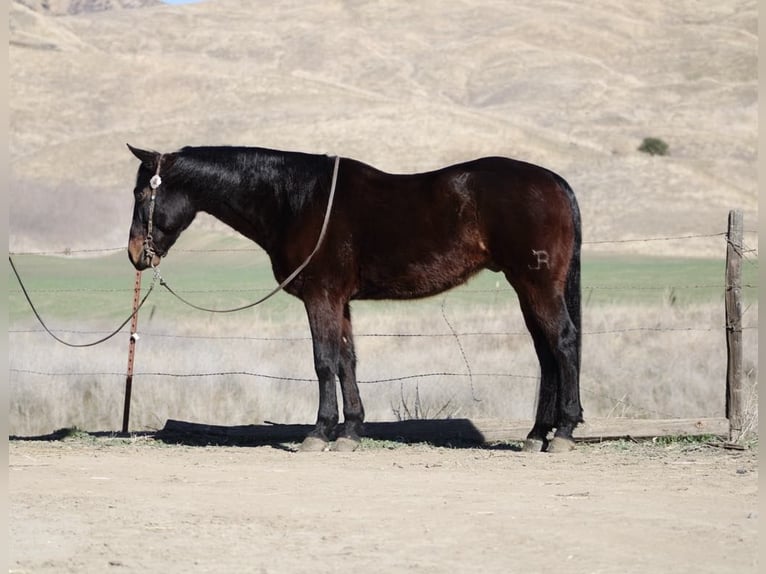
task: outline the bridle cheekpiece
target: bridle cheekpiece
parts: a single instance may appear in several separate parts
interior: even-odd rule
[[[147,234],[144,240],[143,251],[144,249],[144,256],[150,263],[153,268],[155,267],[153,263],[156,254],[155,252],[152,233],[153,231],[153,220],[157,190],[162,183],[162,179],[159,174],[162,162],[163,155],[160,155],[157,161],[157,165],[156,170],[149,183],[151,191],[147,228]]]

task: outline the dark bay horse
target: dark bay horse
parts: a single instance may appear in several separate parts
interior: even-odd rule
[[[356,380],[350,304],[351,299],[411,299],[432,296],[463,283],[483,268],[503,273],[518,295],[523,315],[539,360],[541,375],[535,422],[525,443],[525,450],[562,451],[573,447],[572,431],[583,420],[579,386],[581,339],[580,247],[581,229],[579,209],[571,187],[560,176],[544,168],[508,158],[487,157],[420,174],[392,175],[350,158],[339,158],[336,187],[331,195],[335,157],[244,147],[186,147],[176,152],[162,154],[128,147],[140,161],[135,188],[135,203],[128,250],[130,260],[139,271],[157,265],[200,210],[210,214],[260,245],[269,255],[276,280],[281,282],[309,259],[309,263],[284,289],[304,302],[312,337],[315,368],[319,384],[319,405],[316,426],[302,444],[303,450],[325,450],[334,437],[337,450],[353,450],[363,430],[364,411]],[[339,418],[336,394],[336,375],[342,390],[344,424],[336,430]],[[331,197],[333,201],[325,236],[320,235]]]

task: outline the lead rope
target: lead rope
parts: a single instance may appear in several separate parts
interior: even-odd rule
[[[135,310],[121,323],[119,327],[108,335],[96,341],[81,344],[71,343],[62,339],[53,333],[45,323],[34,305],[16,268],[10,254],[9,261],[15,276],[29,305],[38,321],[45,331],[56,341],[69,347],[76,348],[92,347],[107,341],[118,334],[137,314],[153,290],[157,282],[162,280],[157,269],[153,267],[154,273],[151,285]],[[150,179],[151,194],[147,235],[144,241],[144,253],[148,255],[153,259],[154,251],[152,237],[153,225],[152,221],[155,206],[156,192],[162,181],[159,174],[163,156],[161,155],[158,160],[155,175]]]
[[[334,166],[329,197],[321,230],[315,246],[312,251],[299,267],[295,269],[292,273],[275,288],[265,296],[254,302],[239,307],[228,309],[212,309],[203,307],[190,302],[179,295],[171,288],[161,276],[157,268],[153,267],[155,275],[155,279],[159,277],[160,285],[183,303],[195,309],[206,312],[215,313],[229,313],[249,309],[267,300],[286,287],[310,262],[313,257],[319,249],[325,236],[328,227],[334,199],[339,168],[339,156],[335,156]]]
[[[336,155],[334,166],[330,193],[322,227],[316,245],[304,262],[273,290],[265,296],[254,302],[237,308],[221,310],[205,308],[194,304],[186,300],[172,290],[162,277],[157,267],[152,266],[153,274],[152,283],[136,309],[110,334],[98,340],[92,342],[79,344],[65,341],[52,332],[45,323],[37,310],[30,297],[10,255],[9,262],[16,278],[29,305],[38,321],[45,331],[56,341],[66,346],[74,348],[92,347],[107,341],[117,335],[133,318],[143,306],[158,282],[173,295],[187,305],[199,310],[214,313],[229,313],[247,309],[255,306],[265,301],[283,289],[307,266],[320,247],[326,233],[333,204],[339,167],[339,159]],[[153,211],[157,189],[161,183],[159,175],[159,161],[157,171],[150,182],[152,193],[150,204],[150,213],[147,236],[151,237]],[[148,241],[146,245],[153,254],[153,248]]]
[[[118,328],[108,335],[94,342],[79,344],[71,343],[60,338],[49,329],[41,317],[33,303],[29,295],[10,255],[9,256],[9,261],[12,269],[18,281],[23,293],[35,316],[40,324],[49,335],[58,342],[69,347],[78,348],[91,347],[102,343],[117,335],[138,312],[148,298],[157,283],[159,276],[155,275],[151,284],[147,292],[142,299],[135,311],[122,322]]]

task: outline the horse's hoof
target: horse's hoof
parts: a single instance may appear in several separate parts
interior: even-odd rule
[[[544,444],[543,440],[527,438],[524,442],[522,450],[523,452],[536,453],[543,451]]]
[[[325,451],[329,449],[329,444],[326,440],[313,436],[309,436],[304,439],[299,448],[299,452],[320,452]]]
[[[358,448],[360,444],[360,440],[347,437],[338,437],[330,449],[337,452],[353,452]]]
[[[553,453],[560,453],[569,452],[575,449],[575,445],[574,440],[566,438],[553,436],[555,437],[550,441],[546,452]]]

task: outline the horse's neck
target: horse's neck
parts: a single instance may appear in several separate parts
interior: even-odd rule
[[[285,192],[277,187],[282,184],[278,178],[268,177],[257,171],[250,175],[243,171],[226,174],[223,170],[214,181],[210,178],[202,176],[195,180],[196,188],[193,193],[199,199],[198,210],[205,211],[240,233],[254,241],[270,253],[280,239],[281,227],[289,224],[290,217],[289,210],[285,203]]]
[[[273,228],[268,223],[276,220],[277,208],[267,194],[251,194],[249,197],[243,189],[229,190],[219,188],[215,190],[206,190],[207,197],[201,206],[201,210],[206,212],[238,232],[259,244],[263,248],[269,252],[275,240]]]

